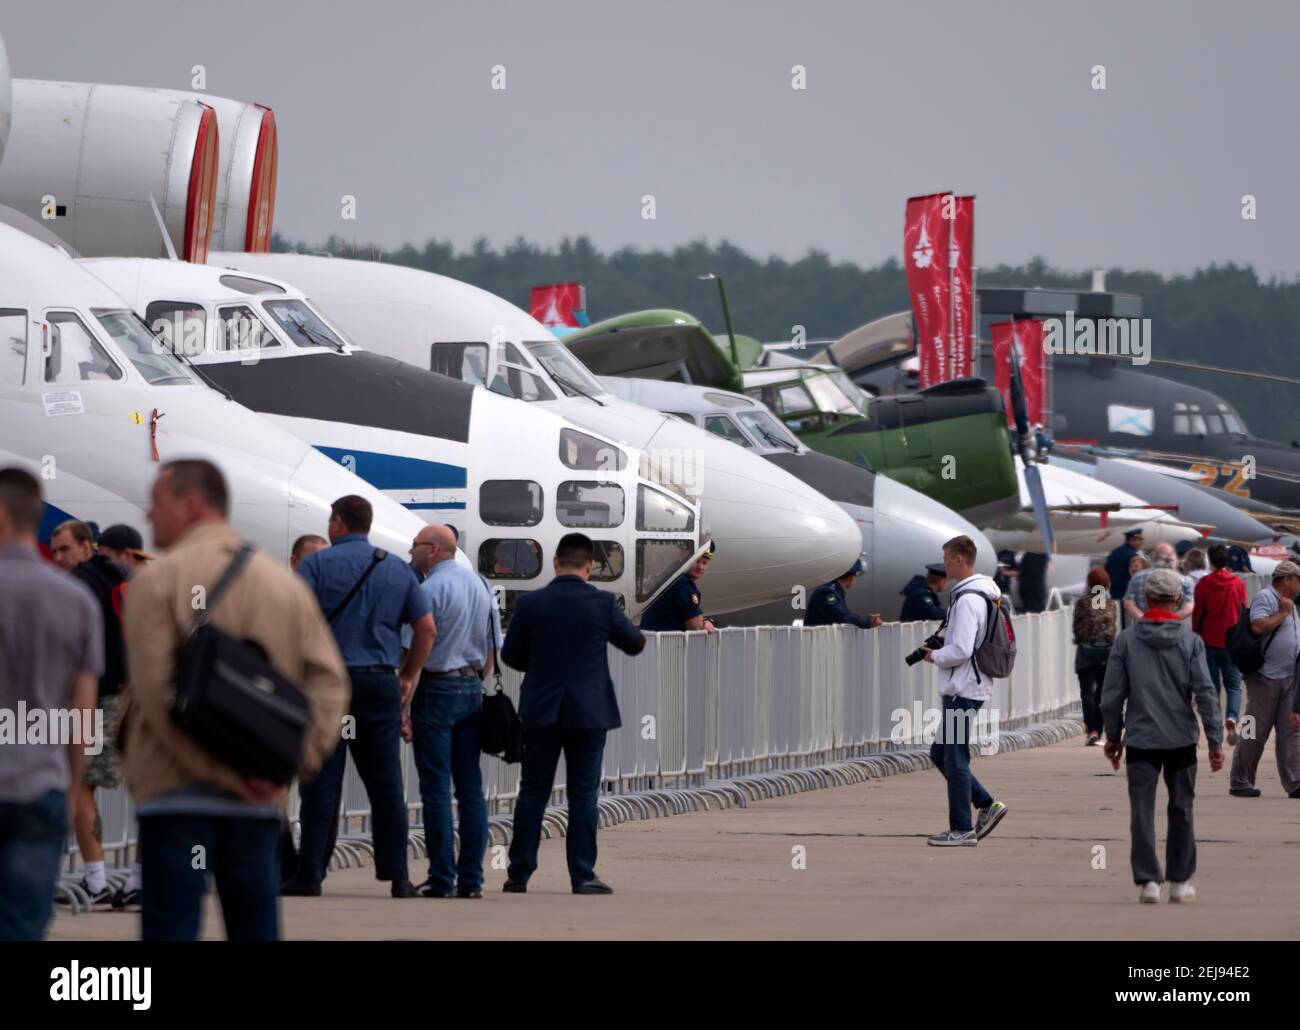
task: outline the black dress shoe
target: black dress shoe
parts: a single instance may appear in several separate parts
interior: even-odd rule
[[[449,898],[453,896],[453,892],[443,890],[434,886],[430,881],[427,880],[416,886],[417,891],[422,897],[429,898]]]
[[[481,890],[465,890],[457,889],[455,896],[461,899],[482,899],[483,895]]]
[[[1261,796],[1261,792],[1258,788],[1252,787],[1246,787],[1244,788],[1234,788],[1230,789],[1230,796],[1239,797],[1247,797],[1252,798]]]
[[[507,880],[503,886],[503,892],[510,893],[526,893],[527,889],[526,883]]]
[[[598,878],[595,878],[582,884],[573,886],[571,891],[575,894],[584,895],[609,895],[613,893],[613,889]]]
[[[280,896],[286,896],[318,897],[322,895],[322,888],[320,883],[313,884],[305,883],[298,881],[290,880],[283,883],[280,888]]]
[[[391,888],[391,894],[393,898],[399,899],[403,899],[419,897],[420,893],[414,885],[407,879],[404,879],[400,881],[393,881]]]
[[[1298,788],[1288,794],[1289,798],[1300,799],[1300,788]]]

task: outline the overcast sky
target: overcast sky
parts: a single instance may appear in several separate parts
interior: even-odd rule
[[[318,241],[332,232],[389,245],[435,237],[466,246],[480,234],[499,244],[520,236],[545,245],[585,233],[600,247],[660,248],[698,238],[729,239],[753,254],[798,257],[812,246],[866,265],[900,253],[903,201],[910,194],[950,189],[977,194],[977,264],[1019,262],[1039,253],[1064,268],[1123,265],[1174,273],[1214,262],[1247,262],[1264,274],[1300,275],[1295,185],[1299,166],[1300,5],[1287,0],[1046,3],[838,0],[775,2],[449,2],[422,0],[230,0],[202,5],[153,0],[114,3],[43,0],[6,6],[0,22],[15,76],[189,88],[191,66],[205,65],[209,92],[273,106],[281,136],[276,228],[291,237]],[[357,197],[357,220],[341,220],[342,195]],[[1240,217],[1245,193],[1257,197],[1257,220]],[[791,89],[793,65],[806,67],[806,90]],[[1092,89],[1093,65],[1105,65],[1106,90]],[[504,65],[506,90],[491,88],[494,65]],[[655,196],[656,219],[641,218],[645,194]]]

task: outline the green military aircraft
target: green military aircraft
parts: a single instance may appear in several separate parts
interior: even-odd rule
[[[759,366],[765,350],[754,338],[733,334],[721,341],[689,313],[667,309],[655,309],[616,316],[564,334],[562,340],[595,374],[676,381],[745,393],[762,401],[813,450],[869,467],[935,499],[980,525],[1021,511],[1021,499],[1001,394],[980,379],[959,379],[913,394],[868,399],[836,366],[809,364],[790,357],[777,357],[782,364]]]

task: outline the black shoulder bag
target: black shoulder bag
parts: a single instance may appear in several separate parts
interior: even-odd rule
[[[298,770],[310,716],[308,700],[298,687],[271,667],[264,649],[254,641],[236,639],[210,623],[210,613],[253,554],[252,545],[244,544],[207,595],[205,607],[196,614],[192,628],[178,655],[176,692],[170,711],[175,724],[213,757],[245,776],[262,778],[277,784],[289,784]]]
[[[500,657],[493,614],[495,609],[495,600],[489,588],[490,605],[488,615],[489,632],[492,642],[493,666],[495,690],[489,694],[485,687],[479,726],[480,748],[483,753],[499,757],[508,764],[518,763],[522,757],[522,732],[521,723],[513,702],[503,689],[500,665]]]
[[[388,552],[380,548],[374,548],[371,563],[340,602],[326,616],[327,622],[331,624],[349,604],[377,566],[388,556]]]

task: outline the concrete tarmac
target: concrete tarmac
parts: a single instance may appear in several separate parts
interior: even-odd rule
[[[1229,798],[1227,770],[1212,775],[1202,749],[1197,785],[1198,897],[1192,905],[1138,905],[1129,865],[1128,804],[1123,767],[1115,774],[1099,748],[1087,748],[1079,737],[1059,744],[978,759],[972,767],[988,789],[1011,807],[998,829],[975,848],[928,848],[924,837],[947,827],[943,781],[933,769],[898,775],[858,785],[808,792],[733,809],[630,822],[600,833],[599,873],[617,892],[609,897],[571,895],[561,838],[542,842],[539,870],[525,895],[503,895],[504,855],[489,851],[483,900],[392,900],[370,867],[329,873],[320,899],[289,898],[282,902],[283,936],[298,939],[529,939],[798,938],[1223,939],[1296,938],[1300,933],[1300,800],[1288,799],[1278,782],[1270,748],[1260,768],[1258,799]],[[51,939],[131,939],[138,935],[138,915],[104,912],[75,916],[62,911],[51,926]],[[205,936],[222,937],[219,907],[210,895]],[[1160,787],[1157,823],[1163,852],[1165,791]],[[412,861],[412,880],[422,881],[426,869]]]

